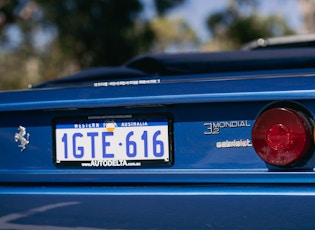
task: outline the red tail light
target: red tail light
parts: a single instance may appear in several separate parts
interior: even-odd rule
[[[255,150],[260,157],[268,164],[281,167],[290,166],[294,165],[304,159],[311,147],[311,143],[312,133],[310,124],[306,116],[292,109],[284,108],[272,108],[262,113],[255,122],[252,132],[252,142]]]

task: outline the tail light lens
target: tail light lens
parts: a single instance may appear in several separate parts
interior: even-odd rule
[[[304,114],[289,108],[272,108],[264,112],[259,116],[254,125],[252,131],[252,140],[253,146],[258,155],[268,164],[280,167],[292,166],[304,159],[311,147],[312,130],[309,120]]]

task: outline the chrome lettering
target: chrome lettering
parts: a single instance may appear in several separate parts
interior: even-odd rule
[[[234,128],[249,127],[251,126],[248,121],[249,120],[239,120],[241,121],[236,120],[234,121],[228,121],[210,122],[204,123],[205,128],[206,126],[206,131],[204,131],[204,134],[207,135],[213,135],[220,134],[221,129],[226,128]]]
[[[251,147],[252,145],[251,140],[248,139],[244,140],[243,139],[237,140],[235,139],[231,141],[228,140],[220,142],[216,142],[216,147],[219,148],[234,148],[247,147]]]

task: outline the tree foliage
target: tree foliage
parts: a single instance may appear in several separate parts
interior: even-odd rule
[[[81,67],[105,65],[117,65],[122,63],[126,60],[142,51],[147,51],[155,36],[148,26],[146,22],[140,22],[138,19],[142,9],[141,3],[137,0],[113,0],[74,0],[52,1],[38,0],[41,6],[44,8],[45,18],[48,22],[57,26],[58,30],[58,43],[65,54],[70,56],[73,59],[77,58]]]
[[[0,0],[0,51],[6,50],[10,47],[9,53],[0,54],[12,57],[11,61],[16,63],[22,73],[26,73],[27,59],[38,60],[32,62],[38,72],[34,75],[40,75],[42,81],[74,72],[80,69],[95,66],[109,66],[120,65],[127,60],[135,56],[149,51],[157,36],[149,24],[149,20],[142,17],[143,3],[139,0],[66,0],[58,1],[36,0]],[[179,4],[185,0],[154,0],[154,4],[159,15],[163,15],[167,10]],[[24,80],[2,77],[3,83],[2,88],[13,88],[14,81],[18,82],[15,87],[19,87]],[[39,37],[48,35],[54,38],[42,49],[39,43]],[[13,28],[20,34],[20,41],[12,42],[12,36],[9,31]],[[23,62],[14,56],[26,56]],[[11,65],[7,65],[5,72],[9,72]],[[24,74],[23,79],[33,80]],[[13,70],[14,76],[19,76]],[[14,48],[9,44],[15,44]]]
[[[197,34],[195,32],[187,23],[183,18],[176,18],[156,17],[150,21],[150,26],[156,35],[155,41],[153,43],[151,48],[152,52],[158,53],[159,52],[170,52],[174,51],[179,52],[183,51],[185,52],[191,50],[191,47],[197,46],[198,42]]]
[[[46,8],[47,20],[58,26],[58,42],[64,53],[73,58],[77,57],[81,67],[93,66],[106,64],[113,65],[120,63],[136,53],[140,45],[146,46],[152,38],[149,31],[145,27],[137,33],[135,33],[134,21],[137,15],[141,10],[141,6],[138,1],[125,1],[121,0],[115,1],[83,1],[85,0],[74,1],[67,0],[58,2],[52,1],[42,1],[41,4]],[[142,41],[147,41],[147,43],[142,43]],[[133,46],[129,45],[132,42]]]
[[[159,16],[161,16],[165,14],[168,10],[173,8],[183,3],[185,1],[183,0],[156,0],[154,1],[156,10]]]
[[[148,52],[161,52],[171,49],[179,51],[192,50],[183,48],[189,46],[199,46],[196,34],[183,18],[166,18],[165,16],[174,8],[185,2],[185,0],[151,0],[155,9],[157,17],[148,19],[142,15],[144,7],[142,0],[59,0],[55,1],[39,0],[0,0],[0,89],[26,88],[27,83],[35,83],[66,75],[91,66],[110,66],[119,65],[137,55]],[[207,21],[208,28],[211,32],[214,43],[221,49],[237,49],[242,44],[260,37],[269,37],[293,33],[284,20],[276,16],[263,17],[257,12],[260,0],[231,0],[227,8],[210,15]],[[41,42],[46,39],[46,43]]]
[[[230,1],[228,7],[209,16],[207,22],[208,27],[212,34],[215,41],[217,41],[222,49],[238,49],[243,44],[262,37],[272,37],[276,36],[293,34],[294,32],[286,23],[284,19],[274,15],[268,16],[262,16],[256,11],[260,3],[256,0],[238,0],[236,1]]]

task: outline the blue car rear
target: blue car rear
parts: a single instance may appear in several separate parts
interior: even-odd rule
[[[154,55],[137,58],[120,67],[91,69],[56,81],[47,82],[29,90],[0,93],[0,182],[0,229],[239,229],[313,229],[315,222],[313,215],[315,208],[314,140],[315,84],[315,48],[293,48],[201,54]]]

